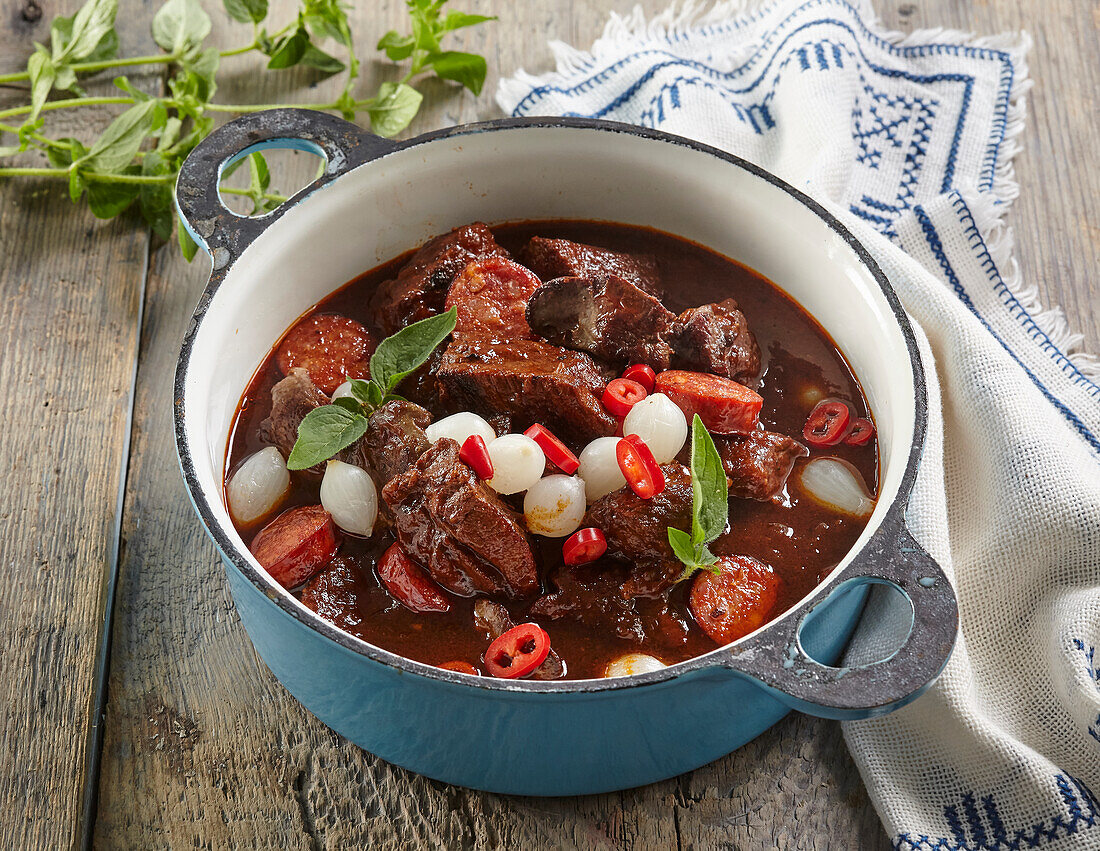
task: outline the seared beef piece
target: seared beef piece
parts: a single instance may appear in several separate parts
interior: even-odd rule
[[[721,302],[705,305],[685,311],[674,322],[667,338],[672,347],[672,366],[676,368],[714,374],[744,383],[754,381],[758,376],[761,363],[759,347],[753,334],[748,328],[746,317],[739,309],[736,300],[727,299]]]
[[[274,385],[271,392],[272,404],[270,415],[259,426],[259,437],[264,442],[276,446],[285,458],[289,456],[298,436],[298,427],[306,415],[315,408],[329,403],[329,397],[314,385],[307,371],[301,367],[291,369],[287,376]]]
[[[692,519],[692,494],[690,473],[684,465],[675,462],[661,466],[666,478],[666,487],[661,493],[649,499],[641,499],[627,486],[602,497],[589,507],[581,526],[594,526],[602,530],[606,538],[610,554],[631,562],[676,560],[668,541],[667,530],[669,526],[690,531]]]
[[[498,341],[471,339],[452,342],[445,352],[437,374],[445,400],[459,408],[490,416],[504,412],[512,416],[512,427],[518,432],[539,421],[566,442],[579,448],[595,437],[615,434],[616,421],[602,406],[600,399],[606,382],[595,362],[586,355],[536,341]]]
[[[378,485],[382,487],[392,479],[408,470],[431,445],[423,430],[432,422],[431,414],[422,407],[403,400],[390,400],[372,414],[363,441],[366,454]]]
[[[474,607],[475,626],[487,634],[490,642],[515,626],[506,608],[499,603],[483,598],[476,601]],[[560,656],[551,648],[546,658],[541,665],[528,675],[529,679],[544,680],[557,679],[565,676],[565,665]]]
[[[382,497],[392,513],[396,536],[409,556],[424,566],[439,584],[457,594],[468,597],[476,593],[501,593],[514,598],[529,596],[538,590],[539,580],[530,542],[516,515],[459,457],[459,443],[443,437],[421,455],[413,466],[391,480],[382,490]]]
[[[404,326],[442,311],[451,280],[471,262],[491,256],[508,257],[507,252],[497,244],[488,226],[482,223],[473,223],[434,238],[422,246],[399,272],[396,278],[382,283],[371,298],[370,309],[373,321],[387,335],[391,335]]]
[[[511,421],[511,416],[507,414],[495,414],[486,418],[498,437],[512,432]]]
[[[652,255],[640,254],[626,254],[562,239],[553,239],[533,237],[520,253],[519,261],[532,270],[544,281],[566,276],[616,275],[629,281],[654,296],[659,296],[661,289],[657,260]]]
[[[631,581],[631,567],[606,561],[577,567],[562,566],[550,578],[556,590],[536,601],[531,608],[531,614],[550,618],[575,620],[599,631],[612,632],[619,637],[631,641],[655,640],[666,646],[673,647],[685,643],[688,626],[669,606],[667,595],[661,594],[651,599],[640,598],[628,599],[622,591]]]
[[[731,481],[729,491],[732,496],[765,501],[776,495],[784,486],[796,460],[808,455],[808,450],[799,442],[785,435],[758,429],[745,435],[713,436],[727,475]]]
[[[333,560],[304,586],[300,598],[302,603],[325,620],[342,629],[353,632],[362,624],[357,605],[357,596],[355,586],[360,568],[353,558],[339,557]]]
[[[527,319],[533,330],[555,344],[586,352],[619,368],[634,363],[646,363],[658,371],[668,369],[672,351],[663,336],[676,317],[658,300],[623,278],[615,276],[598,275],[589,277],[564,277],[549,281],[534,292],[527,304]]]
[[[530,610],[531,614],[556,620],[562,618],[577,621],[600,631],[608,631],[625,640],[639,642],[645,641],[646,632],[633,600],[627,599],[621,594],[621,587],[629,578],[628,566],[600,562],[580,567],[561,567],[550,577],[557,590],[536,601]]]

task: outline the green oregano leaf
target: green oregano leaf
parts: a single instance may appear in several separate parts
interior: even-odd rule
[[[377,392],[378,386],[362,379],[352,378],[348,378],[353,396],[361,406],[375,407],[377,403],[372,397],[371,387]]]
[[[384,51],[391,61],[401,61],[408,58],[412,53],[415,47],[415,39],[411,36],[402,36],[394,29],[382,36],[376,46],[377,50]]]
[[[87,191],[89,206],[93,215],[101,219],[109,219],[118,215],[136,200],[140,192],[140,185],[129,183],[107,182],[93,180],[88,184]]]
[[[36,50],[28,59],[28,70],[31,89],[31,109],[29,120],[36,120],[53,86],[56,75],[56,68],[45,48],[40,45],[36,45]]]
[[[330,75],[343,71],[346,67],[342,61],[320,49],[310,42],[301,57],[300,64],[310,67]]]
[[[55,64],[85,60],[98,50],[103,39],[113,30],[118,7],[117,0],[88,0],[71,20],[60,23],[56,29],[51,25],[51,38],[52,58]]]
[[[340,397],[333,400],[332,404],[342,408],[352,413],[362,413],[362,405],[355,398],[345,397]]]
[[[361,413],[354,413],[338,405],[324,405],[309,412],[299,426],[297,439],[287,461],[288,470],[299,470],[306,469],[330,458],[362,437],[368,427],[368,418]]]
[[[177,220],[176,226],[178,243],[182,254],[185,260],[190,263],[194,258],[198,251],[198,245],[192,238],[181,220]]]
[[[719,572],[718,559],[706,546],[723,533],[728,521],[728,484],[721,458],[710,435],[697,413],[693,418],[691,439],[692,523],[691,533],[671,527],[667,529],[669,543],[675,555],[686,567],[680,579],[685,579],[701,568]]]
[[[453,11],[448,13],[441,26],[441,30],[445,32],[471,26],[490,21],[497,20],[496,16],[489,16]]]
[[[722,461],[711,436],[703,424],[698,414],[694,414],[692,426],[691,473],[693,500],[693,515],[692,540],[697,545],[706,545],[724,532],[728,519],[728,484]]]
[[[268,0],[223,0],[224,7],[229,15],[235,20],[241,23],[254,23],[258,24],[265,20],[268,12]]]
[[[135,104],[117,117],[96,141],[82,162],[92,170],[103,173],[116,173],[131,162],[147,136],[154,130],[164,126],[166,117],[164,104],[157,100],[149,100]]]
[[[371,130],[378,135],[385,137],[392,137],[406,128],[418,112],[423,96],[415,89],[406,83],[396,83],[388,82],[381,85],[375,102],[366,108],[371,122]]]
[[[188,50],[199,45],[211,32],[211,20],[197,0],[168,0],[153,17],[152,31],[154,39],[161,48],[174,55],[181,56]]]
[[[372,355],[369,363],[371,380],[379,386],[384,394],[388,394],[404,378],[424,363],[439,344],[453,332],[458,317],[455,307],[446,312],[409,325],[382,341]]]
[[[460,83],[476,95],[480,95],[487,73],[487,66],[485,58],[479,55],[455,51],[449,51],[429,55],[427,62],[432,68],[438,77]]]
[[[286,36],[277,41],[267,67],[271,69],[283,69],[297,65],[304,55],[309,44],[309,36],[305,29],[299,28],[293,33]]]

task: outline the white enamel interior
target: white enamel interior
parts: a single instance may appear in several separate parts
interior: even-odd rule
[[[877,424],[882,473],[879,505],[853,552],[872,534],[899,488],[911,446],[915,413],[913,375],[906,343],[881,288],[850,246],[812,211],[780,188],[715,156],[678,145],[619,132],[582,128],[529,127],[491,130],[419,144],[355,169],[290,210],[241,255],[210,303],[192,346],[185,384],[185,435],[199,485],[225,535],[247,556],[247,549],[233,528],[221,498],[226,439],[239,400],[249,380],[274,343],[298,316],[346,281],[448,229],[476,220],[491,222],[545,218],[593,219],[649,226],[694,240],[759,271],[787,292],[817,318],[846,355],[862,383]]]

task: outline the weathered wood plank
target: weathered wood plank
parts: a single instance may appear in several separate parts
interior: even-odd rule
[[[62,848],[78,840],[107,589],[114,567],[122,482],[128,450],[128,427],[148,236],[130,220],[102,223],[73,208],[62,181],[0,180],[0,352],[0,392],[6,400],[0,415],[0,482],[5,494],[0,539],[8,580],[0,605],[0,680],[9,690],[0,711],[0,744],[6,759],[0,776],[0,844],[13,848]],[[24,67],[31,40],[48,41],[51,16],[79,7],[74,2],[6,5],[0,27],[0,67],[7,71]],[[106,124],[107,117],[91,109],[60,124],[53,115],[49,133],[92,136]],[[125,50],[148,52],[151,40],[137,32],[122,37]],[[26,101],[19,86],[0,87],[0,108]],[[26,164],[41,165],[28,154]]]
[[[343,741],[298,706],[260,664],[238,622],[215,554],[193,519],[175,463],[171,440],[169,391],[177,344],[206,270],[185,265],[171,252],[159,252],[149,281],[135,414],[133,451],[124,519],[124,538],[97,837],[102,847],[461,847],[820,848],[842,840],[846,847],[889,847],[834,723],[794,715],[745,748],[690,775],[625,793],[572,799],[521,799],[471,792],[428,781],[377,760]],[[1049,176],[1033,148],[1019,169],[1025,195],[1015,211],[1025,272],[1042,283],[1048,303],[1064,302],[1095,343],[1097,337],[1084,271],[1097,265],[1068,268],[1068,276],[1055,281],[1060,262],[1040,237],[1056,230],[1067,241],[1078,220],[1095,222],[1096,197],[1075,186],[1070,208],[1040,189]],[[469,32],[469,46],[489,56],[491,69],[549,68],[548,37],[585,45],[597,34],[607,14],[601,3],[563,0],[518,5],[487,1],[467,6],[501,13],[504,21]],[[973,22],[946,0],[907,5],[893,0],[882,5],[887,23],[902,29],[945,22],[987,31],[1069,18],[1072,0],[978,7]],[[414,131],[498,114],[487,96],[479,100],[434,85]],[[1071,120],[1073,138],[1097,129],[1081,98],[1068,118],[1052,95],[1028,126],[1046,121],[1052,144],[1071,161],[1081,162],[1087,145],[1072,151],[1056,130]],[[225,100],[301,99],[241,59],[242,74],[220,89]],[[356,32],[364,45],[401,20],[401,2],[390,1],[356,11]],[[1068,80],[1091,54],[1082,48],[1078,55],[1034,55],[1032,69],[1039,78],[1057,60]],[[215,28],[227,45],[234,40],[235,29]],[[1088,94],[1087,74],[1070,91]],[[292,163],[289,170],[304,180],[307,166]],[[659,10],[665,0],[646,0],[647,11]]]

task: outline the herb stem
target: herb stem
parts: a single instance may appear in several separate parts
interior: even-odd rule
[[[225,194],[251,197],[255,197],[252,192],[248,189],[229,187],[220,187],[219,191]],[[258,196],[264,200],[274,201],[282,203],[288,200],[288,196],[268,193],[263,193]]]
[[[80,97],[46,102],[40,110],[44,111],[76,107],[107,105],[130,105],[134,103],[134,98],[127,96],[108,96],[104,97]],[[26,114],[31,112],[33,108],[29,105],[0,111],[0,119]]]
[[[104,174],[93,172],[82,172],[81,177],[88,181],[134,184],[159,184],[175,180],[176,174],[154,175]],[[28,176],[68,179],[70,174],[68,169],[64,168],[30,167],[2,167],[0,171],[0,177]]]

